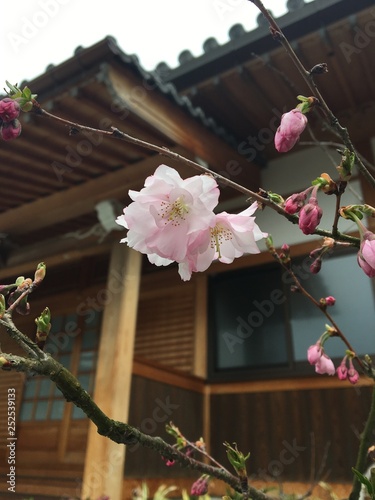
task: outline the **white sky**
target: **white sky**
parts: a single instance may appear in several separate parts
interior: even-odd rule
[[[0,45],[0,89],[4,88],[6,79],[14,84],[31,79],[43,73],[49,63],[59,64],[71,57],[77,46],[89,47],[108,35],[114,36],[122,50],[129,54],[137,54],[143,67],[152,71],[159,62],[164,61],[172,67],[178,66],[178,54],[188,48],[195,57],[203,53],[202,44],[209,36],[214,36],[220,44],[227,42],[229,27],[240,22],[248,32],[256,26],[256,18],[259,12],[249,0],[107,0],[103,1],[89,0],[17,0],[3,12]],[[286,12],[286,0],[264,0],[264,4],[278,17]]]

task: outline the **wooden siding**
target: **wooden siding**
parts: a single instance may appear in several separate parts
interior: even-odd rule
[[[187,373],[193,373],[194,365],[194,341],[195,319],[195,288],[194,281],[187,283],[182,282],[175,268],[172,273],[166,272],[159,272],[143,277],[141,287],[135,344],[135,356],[159,363],[164,366],[181,370]]]
[[[351,481],[351,468],[355,462],[359,442],[358,435],[363,429],[371,399],[371,387],[298,390],[277,391],[277,382],[275,382],[275,391],[244,393],[215,394],[211,396],[211,453],[220,461],[226,464],[225,452],[222,445],[224,441],[235,442],[244,453],[251,452],[248,469],[253,478],[274,478],[283,481],[309,481],[312,469],[317,471],[322,463],[325,453],[327,453],[324,471],[329,472],[328,481]],[[311,462],[315,455],[315,463]]]
[[[203,426],[203,394],[190,390],[151,380],[138,376],[133,376],[129,424],[136,426],[142,431],[151,435],[158,435],[173,445],[173,439],[165,432],[165,425],[171,421],[185,434],[187,438],[195,441],[201,437]],[[185,470],[178,466],[174,467],[166,467],[165,463],[156,452],[136,445],[127,447],[125,465],[125,478],[136,478],[140,481],[150,478],[159,478],[172,477],[196,477],[196,473]]]

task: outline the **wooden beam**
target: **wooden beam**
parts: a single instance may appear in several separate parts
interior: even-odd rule
[[[107,286],[112,292],[112,300],[108,302],[104,311],[95,382],[94,399],[101,409],[110,417],[116,420],[126,422],[128,418],[130,399],[135,333],[141,269],[141,254],[124,245],[115,245],[112,252],[109,270]],[[90,422],[83,479],[82,498],[97,498],[104,493],[114,500],[121,500],[123,481],[125,457],[125,446],[117,444],[98,434],[95,426]],[[119,272],[122,276],[122,287],[117,279],[114,287],[113,275],[118,276]]]
[[[119,170],[88,181],[80,185],[50,195],[0,214],[0,231],[11,234],[26,234],[36,230],[92,212],[97,202],[110,198],[123,199],[127,194],[128,189],[139,183],[142,188],[144,179],[159,165],[164,162],[160,155],[155,155]],[[177,162],[168,159],[168,166],[177,167]],[[182,154],[187,151],[177,148],[172,150]]]
[[[208,163],[211,169],[217,172],[224,173],[233,180],[255,190],[259,189],[260,174],[258,166],[248,161],[234,149],[208,129],[196,119],[190,116],[188,112],[175,104],[166,96],[154,89],[149,89],[146,84],[140,85],[139,80],[129,72],[111,66],[109,70],[109,78],[118,97],[124,101],[131,111],[161,132],[174,142],[186,148]]]

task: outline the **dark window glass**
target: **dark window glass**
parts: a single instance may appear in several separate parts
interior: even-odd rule
[[[318,340],[325,330],[328,320],[304,295],[290,292],[291,277],[277,264],[224,272],[209,278],[209,305],[208,320],[209,342],[209,370],[211,378],[239,378],[289,376],[300,373],[315,373],[307,362],[307,348]],[[316,300],[332,295],[336,300],[336,305],[327,309],[359,355],[375,353],[374,282],[363,273],[356,262],[356,253],[327,257],[320,273],[313,275],[309,272],[309,257],[293,260],[293,269],[303,285]],[[338,338],[331,338],[324,345],[327,354],[337,362],[344,357],[346,348]]]

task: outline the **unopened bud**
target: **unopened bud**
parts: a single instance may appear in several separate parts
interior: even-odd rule
[[[16,119],[9,122],[3,122],[0,129],[0,134],[3,140],[8,141],[15,139],[21,134],[22,127],[20,121]]]
[[[330,176],[326,173],[322,173],[320,177],[319,177],[313,181],[313,185],[319,185],[320,189],[325,193],[329,195],[333,194],[338,192],[338,187],[337,185]]]
[[[0,367],[1,369],[5,369],[10,368],[11,364],[7,359],[2,356],[0,356]]]
[[[351,152],[347,149],[345,149],[342,157],[340,165],[336,167],[340,175],[341,180],[345,181],[349,181],[351,177],[355,161],[355,153]]]
[[[43,261],[40,263],[39,263],[35,272],[34,278],[34,282],[35,281],[41,282],[44,278],[46,274],[46,266]]]
[[[325,300],[325,304],[328,306],[333,306],[335,304],[336,300],[333,296],[328,296],[323,300]]]
[[[48,307],[46,307],[39,317],[34,320],[37,326],[36,338],[36,342],[40,347],[44,344],[51,329],[51,325],[50,321],[51,317],[50,311]]]
[[[314,260],[312,264],[310,266],[310,272],[313,274],[317,274],[321,270],[322,262],[321,258],[319,256],[318,258]]]
[[[6,308],[6,304],[4,295],[0,294],[0,318],[2,318],[5,312]]]
[[[284,199],[282,196],[276,193],[274,193],[270,191],[268,191],[267,194],[269,199],[273,202],[279,205],[283,204],[285,200]]]

